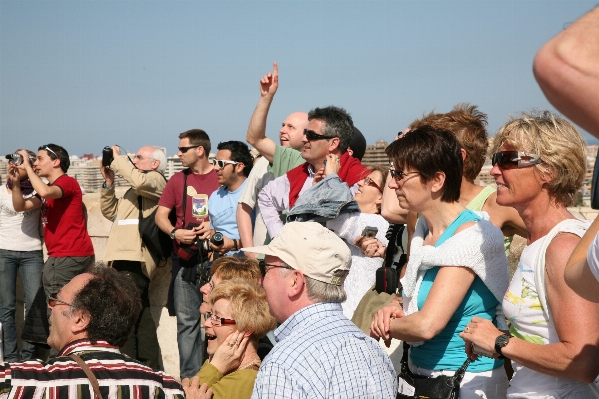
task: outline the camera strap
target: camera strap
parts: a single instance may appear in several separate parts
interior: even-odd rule
[[[187,202],[187,197],[186,193],[187,189],[187,175],[189,174],[190,170],[188,167],[187,169],[183,170],[184,180],[183,188],[182,203],[182,224],[181,228],[185,229],[186,204]]]

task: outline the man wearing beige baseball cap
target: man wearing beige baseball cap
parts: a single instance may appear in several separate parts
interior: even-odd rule
[[[245,251],[264,254],[265,258],[260,264],[263,277],[263,283],[271,313],[281,324],[275,331],[276,344],[262,364],[256,379],[252,398],[395,398],[397,391],[396,375],[391,362],[378,343],[367,336],[343,315],[340,303],[347,299],[343,284],[351,265],[351,256],[349,248],[335,233],[315,222],[292,222],[285,225],[268,245],[241,249]]]

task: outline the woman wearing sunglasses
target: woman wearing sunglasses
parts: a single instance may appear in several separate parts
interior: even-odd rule
[[[261,362],[257,352],[258,340],[268,332],[276,327],[276,321],[270,313],[264,289],[258,285],[242,279],[236,278],[219,283],[212,291],[211,298],[212,307],[211,311],[206,313],[205,334],[208,343],[207,350],[209,357],[200,370],[198,374],[200,384],[207,384],[212,390],[214,399],[236,398],[243,399],[251,396],[255,379]]]
[[[361,212],[345,213],[327,223],[327,227],[333,231],[347,242],[352,254],[352,266],[344,284],[347,295],[347,300],[341,304],[345,316],[351,319],[361,299],[375,283],[376,271],[382,264],[383,259],[367,257],[363,254],[358,246],[354,245],[355,237],[360,237],[365,227],[376,227],[377,231],[375,237],[386,245],[388,241],[385,236],[389,223],[380,215],[383,193],[388,173],[388,169],[376,166],[371,168],[371,172],[357,183],[358,189],[353,198],[357,202]]]
[[[414,374],[429,377],[444,375],[452,376],[467,360],[463,340],[458,336],[473,316],[479,316],[505,328],[505,322],[500,305],[509,281],[508,263],[503,246],[503,235],[500,229],[493,225],[486,213],[468,210],[459,202],[463,163],[460,144],[450,131],[423,126],[405,134],[386,149],[393,163],[389,188],[394,189],[401,208],[421,214],[411,244],[411,252],[405,275],[401,280],[403,288],[403,311],[399,304],[393,303],[376,312],[371,325],[371,335],[389,342],[393,338],[410,342],[409,367]],[[486,398],[504,398],[508,383],[501,359],[481,358],[469,364],[460,386],[459,398],[480,398],[479,392],[484,392]]]
[[[503,309],[510,323],[509,333],[505,333],[481,318],[473,318],[461,335],[466,342],[468,351],[472,342],[495,357],[502,356],[511,359],[515,373],[510,383],[507,398],[595,398],[593,382],[599,370],[599,308],[575,293],[565,284],[564,271],[568,258],[589,224],[576,220],[566,207],[572,204],[574,195],[581,186],[586,172],[586,153],[585,142],[574,126],[565,120],[546,111],[538,114],[523,114],[522,118],[511,120],[501,128],[494,141],[491,172],[498,186],[497,202],[501,205],[514,207],[523,219],[528,231],[527,245],[523,251],[518,266],[503,301]]]

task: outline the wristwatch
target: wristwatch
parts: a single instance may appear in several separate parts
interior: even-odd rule
[[[176,228],[172,230],[170,234],[171,241],[172,240],[176,239],[175,238],[175,233],[177,229]]]
[[[502,348],[506,346],[508,344],[509,340],[512,337],[508,332],[497,337],[495,343],[495,352],[499,354],[499,359],[504,359],[505,357],[502,353]]]

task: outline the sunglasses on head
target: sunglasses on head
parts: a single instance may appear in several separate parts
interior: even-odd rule
[[[185,153],[189,150],[191,149],[201,147],[198,145],[192,145],[194,146],[178,147],[178,149],[181,153]]]
[[[308,141],[312,141],[337,138],[335,137],[337,136],[331,136],[321,135],[311,130],[305,129],[304,130],[304,134],[306,137]]]
[[[494,166],[497,164],[498,167],[502,169],[517,169],[545,162],[542,159],[534,155],[523,152],[515,151],[500,151],[492,155],[492,165]]]

